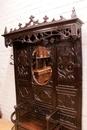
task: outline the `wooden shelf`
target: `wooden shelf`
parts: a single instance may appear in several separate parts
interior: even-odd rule
[[[39,73],[37,74],[42,73],[52,72],[52,70],[50,66],[47,66],[40,69],[34,70],[33,69],[34,73]]]
[[[33,57],[33,59],[46,59],[51,57],[49,56],[46,56],[42,57]]]

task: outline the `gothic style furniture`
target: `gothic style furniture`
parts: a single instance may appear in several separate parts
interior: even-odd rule
[[[81,25],[84,23],[80,19],[76,17],[75,10],[73,10],[71,19],[67,20],[64,17],[60,16],[61,19],[56,21],[54,18],[51,22],[47,22],[48,17],[46,15],[44,18],[44,22],[39,24],[39,21],[35,21],[33,16],[30,17],[30,21],[22,28],[22,24],[19,24],[19,29],[10,30],[8,33],[6,28],[3,36],[5,37],[5,47],[13,46],[14,58],[15,79],[16,89],[16,96],[17,104],[15,107],[15,112],[13,112],[11,116],[11,120],[15,123],[15,129],[18,130],[81,130],[81,122],[82,112],[81,114],[82,106],[82,67],[81,34]],[[16,119],[13,119],[14,114],[16,114]]]

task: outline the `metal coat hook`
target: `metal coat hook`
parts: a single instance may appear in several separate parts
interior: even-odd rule
[[[15,61],[14,60],[13,55],[10,56],[11,60]],[[14,63],[12,62],[10,62],[10,65],[14,65]]]

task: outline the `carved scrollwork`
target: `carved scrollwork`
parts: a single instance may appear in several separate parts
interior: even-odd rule
[[[51,43],[52,44],[59,41],[69,40],[74,41],[72,40],[76,40],[77,37],[73,35],[73,37],[71,32],[73,29],[73,27],[71,28],[58,29],[51,31],[39,32],[37,33],[29,34],[19,37],[11,39],[8,38],[8,40],[6,37],[5,42],[6,47],[11,46],[12,46],[14,42],[19,41],[17,42],[28,43],[33,43],[34,44],[38,42],[43,41],[43,44],[46,44]],[[73,32],[74,34],[74,31]]]
[[[9,38],[5,38],[5,45],[6,47],[11,46],[13,46],[13,40]]]
[[[72,19],[70,20],[70,24],[68,24],[69,22],[68,22],[69,20],[67,20],[61,15],[59,20],[56,20],[53,18],[51,22],[49,22],[47,21],[49,19],[48,16],[46,15],[43,17],[44,21],[42,23],[39,23],[39,21],[38,20],[34,20],[35,17],[32,14],[29,18],[30,19],[29,22],[25,24],[25,26],[24,27],[22,27],[22,24],[20,22],[19,25],[18,24],[19,28],[18,29],[15,28],[15,29],[12,29],[11,27],[10,32],[7,31],[7,27],[5,27],[4,35],[3,36],[5,37],[5,45],[7,48],[8,46],[12,46],[12,44],[13,42],[19,41],[19,42],[25,43],[26,42],[26,43],[37,43],[37,42],[43,41],[49,38],[49,37],[54,37],[57,36],[57,40],[59,41],[59,40],[67,40],[68,39],[68,40],[71,40],[71,41],[76,40],[76,39],[81,37],[81,30],[80,30],[80,26],[79,25],[81,25],[83,23],[78,18],[76,18],[75,8],[73,8],[73,10],[72,10],[72,17],[71,17]],[[39,30],[37,31],[37,34],[36,31],[33,32],[32,29],[34,29],[35,26],[35,29]],[[60,22],[62,23],[62,25],[64,25],[64,26],[60,26]],[[49,30],[49,29],[53,31],[46,31],[46,30]],[[64,23],[68,26],[65,26]],[[46,25],[46,29],[44,30],[45,27]],[[49,28],[52,26],[52,29]],[[15,35],[16,32],[18,35]],[[12,33],[12,37],[10,37]],[[53,41],[51,40],[51,44]],[[65,22],[67,22],[67,24]],[[76,21],[77,21],[77,24]],[[56,25],[54,26],[54,25]],[[28,31],[28,30],[30,30]],[[13,37],[15,37],[13,38]],[[75,20],[75,21],[74,21]]]
[[[51,96],[52,92],[43,90],[35,89],[34,90],[34,100],[47,103],[50,104],[52,103],[52,97]]]

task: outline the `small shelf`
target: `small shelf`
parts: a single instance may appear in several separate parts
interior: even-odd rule
[[[36,69],[32,71],[35,73],[46,73],[50,71],[51,73],[52,71],[50,66],[47,66],[40,69]]]
[[[51,57],[49,56],[46,56],[42,57],[32,57],[32,59],[46,59]]]
[[[52,69],[50,65],[49,67],[50,55],[50,54],[46,47],[37,46],[39,47],[35,48],[35,49],[32,54],[32,57],[33,61],[32,62],[34,63],[32,67],[32,71],[34,80],[38,83],[44,85],[42,84],[46,84],[50,79],[52,73]]]

